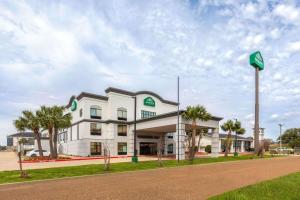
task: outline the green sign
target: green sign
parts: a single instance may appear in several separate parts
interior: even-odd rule
[[[258,51],[255,52],[250,55],[250,66],[251,64],[254,68],[258,68],[259,70],[263,70],[264,68],[264,63],[261,53]]]
[[[155,107],[155,101],[152,99],[154,98],[148,97],[144,99],[144,105],[148,106]]]
[[[71,111],[75,111],[77,108],[77,101],[74,99],[72,102],[71,107]]]

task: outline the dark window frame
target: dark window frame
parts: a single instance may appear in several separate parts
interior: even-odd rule
[[[98,106],[91,106],[90,109],[90,118],[93,119],[102,119],[102,108]],[[96,115],[92,115],[92,110],[96,110],[96,114],[99,113],[97,111],[101,112],[100,113],[100,115]]]
[[[96,155],[102,155],[102,143],[100,142],[90,142],[90,154],[91,156]],[[99,149],[100,146],[100,151]]]
[[[123,108],[118,108],[117,111],[117,116],[118,120],[127,121],[127,109]],[[124,118],[124,113],[126,113],[125,116]]]
[[[148,111],[145,110],[141,110],[141,118],[143,119],[150,118],[156,116],[156,112]]]
[[[119,155],[127,155],[128,151],[128,146],[127,142],[118,142],[117,146],[118,154]],[[126,146],[126,151],[127,152],[123,151],[125,149],[121,148],[122,150],[122,151],[118,151],[120,150],[120,146],[118,145],[124,144],[123,145],[122,147],[125,146]]]
[[[102,134],[102,123],[96,122],[91,122],[90,125],[90,135],[92,135],[101,136]],[[98,128],[98,131],[94,131],[97,130],[97,124],[100,124],[101,125],[100,132]],[[92,124],[96,124],[96,129],[94,129],[92,128]]]
[[[174,144],[172,143],[170,144],[168,144],[167,149],[167,153],[170,154],[174,154]],[[172,151],[170,151],[170,146],[172,146]]]
[[[118,135],[119,136],[127,136],[127,125],[123,124],[118,124],[117,128],[118,130],[117,129]],[[122,125],[122,131],[119,131],[119,127],[121,127]],[[125,126],[125,131],[124,129]]]

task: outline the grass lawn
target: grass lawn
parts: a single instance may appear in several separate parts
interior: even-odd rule
[[[292,174],[285,176],[268,181],[263,182],[258,184],[252,185],[239,189],[229,192],[210,198],[210,200],[268,200],[289,200],[293,199],[296,200],[300,199],[300,172]]]
[[[103,164],[96,164],[77,166],[64,167],[56,168],[38,169],[26,170],[29,174],[29,178],[20,178],[19,171],[6,171],[0,172],[0,184],[16,182],[22,182],[27,181],[48,179],[68,177],[87,175],[99,174],[119,172],[131,171],[161,168],[157,161],[142,161],[144,162],[133,163],[129,162],[123,163],[112,163],[109,171],[104,171],[104,167]],[[190,161],[182,161],[178,164],[176,160],[163,160],[163,167],[173,167],[186,165],[197,164],[201,164],[221,162],[243,160],[256,159],[260,158],[253,155],[244,155],[242,156],[234,157],[230,157],[206,158],[202,158],[194,159],[193,163],[190,163]],[[269,158],[273,156],[265,155],[265,158]]]

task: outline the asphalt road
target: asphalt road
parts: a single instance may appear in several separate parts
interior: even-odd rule
[[[38,182],[7,185],[0,185],[0,200],[42,200],[47,199],[82,200],[116,200],[120,199],[137,200],[160,199],[187,199],[205,199],[210,196],[218,194],[244,186],[281,176],[300,171],[300,157],[287,157],[280,158],[221,163],[204,165],[187,166],[174,168],[162,169],[144,171],[110,174],[87,177],[81,177],[69,179],[54,180]]]

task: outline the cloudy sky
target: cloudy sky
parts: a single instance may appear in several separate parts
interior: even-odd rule
[[[228,119],[239,118],[247,129],[247,136],[252,134],[254,106],[254,69],[249,65],[248,56],[252,52],[260,49],[265,61],[265,70],[261,72],[261,126],[266,128],[266,137],[276,138],[278,134],[278,122],[284,123],[286,127],[299,127],[300,103],[300,4],[295,1],[227,1],[204,0],[200,1],[176,0],[130,1],[123,0],[95,1],[42,1],[0,0],[0,144],[6,144],[6,135],[16,132],[11,122],[25,109],[34,110],[41,105],[66,104],[70,96],[85,91],[104,95],[104,89],[111,86],[134,91],[143,90],[151,90],[170,100],[176,100],[176,78],[178,74],[181,79],[181,107],[192,104],[202,104],[213,114]]]

